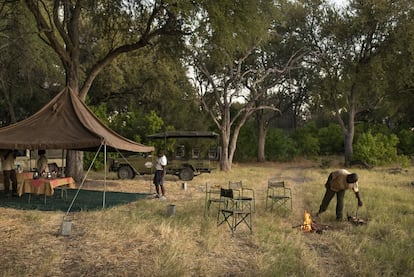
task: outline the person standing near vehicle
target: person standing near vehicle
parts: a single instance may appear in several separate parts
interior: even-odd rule
[[[326,191],[321,204],[318,213],[315,215],[317,216],[326,211],[331,200],[336,194],[337,198],[336,213],[336,220],[341,221],[343,216],[343,212],[345,191],[348,189],[352,189],[358,201],[358,207],[363,205],[359,194],[358,183],[358,175],[350,172],[344,169],[341,169],[336,171],[331,172],[329,176],[325,185]]]
[[[15,168],[15,164],[16,152],[13,150],[5,150],[1,152],[1,159],[3,171],[4,181],[4,191],[6,195],[9,195],[10,191],[10,179],[12,183],[12,196],[18,196],[17,191],[17,180]]]
[[[157,158],[156,169],[153,181],[154,186],[155,184],[156,193],[157,193],[156,197],[160,198],[161,200],[165,200],[166,198],[166,194],[164,184],[164,180],[166,172],[167,159],[162,150],[158,150],[157,154]],[[161,190],[161,195],[160,193]]]

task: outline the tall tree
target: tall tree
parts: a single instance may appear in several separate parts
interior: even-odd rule
[[[165,36],[177,37],[183,34],[182,26],[185,22],[185,13],[192,5],[186,1],[172,1],[156,0],[152,1],[126,0],[104,0],[100,1],[86,0],[55,0],[51,1],[35,0],[24,0],[25,4],[35,19],[40,38],[58,55],[65,73],[65,85],[84,101],[94,80],[104,68],[122,54],[140,49],[157,43],[160,37]],[[69,175],[73,176],[76,180],[81,180],[83,173],[83,153],[78,151],[69,151],[67,159],[67,170]],[[92,37],[93,41],[88,40]]]
[[[246,65],[249,57],[253,56],[259,45],[268,40],[268,32],[271,22],[272,14],[274,10],[273,1],[262,1],[258,2],[253,0],[241,1],[206,1],[205,9],[200,16],[199,27],[198,31],[191,41],[192,51],[192,64],[203,109],[210,115],[221,133],[222,152],[220,165],[222,170],[227,171],[231,169],[232,162],[237,143],[237,139],[241,128],[256,109],[254,105],[255,98],[244,97],[246,92],[243,87],[243,81],[250,71]],[[242,103],[243,107],[233,113],[232,107],[237,103]]]
[[[96,106],[106,102],[108,112],[113,114],[112,118],[129,113],[134,113],[144,115],[154,111],[162,118],[165,125],[160,127],[172,126],[178,130],[205,130],[209,126],[205,119],[210,119],[200,109],[195,89],[189,81],[186,74],[187,70],[182,63],[181,56],[178,51],[182,48],[172,45],[167,41],[152,48],[146,48],[139,51],[129,53],[119,58],[109,66],[105,68],[95,81],[88,95],[88,103]],[[135,126],[134,130],[143,138],[148,134],[144,133],[145,126]],[[174,53],[164,53],[167,52],[159,47],[177,49]],[[122,135],[122,130],[116,130]]]
[[[247,64],[250,72],[246,77],[244,85],[249,91],[251,96],[256,98],[255,102],[257,107],[266,105],[274,107],[277,111],[270,111],[267,109],[260,109],[254,112],[258,130],[258,152],[257,161],[262,162],[266,161],[265,152],[265,145],[267,132],[269,127],[273,121],[280,117],[281,113],[294,111],[294,120],[306,99],[307,93],[301,84],[301,80],[296,78],[301,67],[302,58],[307,51],[304,45],[297,29],[303,25],[306,13],[302,14],[302,7],[289,1],[279,1],[277,8],[277,12],[273,18],[271,31],[272,35],[268,42],[262,45],[249,60]],[[260,97],[256,97],[259,93]]]
[[[317,56],[320,78],[319,89],[314,92],[314,100],[320,103],[334,112],[343,134],[345,147],[344,162],[347,167],[352,160],[356,118],[361,112],[375,109],[383,100],[388,86],[383,56],[388,50],[389,42],[401,17],[401,12],[406,6],[407,2],[403,0],[390,2],[385,0],[370,1],[354,0],[342,13],[326,5],[319,5],[311,4],[307,7],[311,10],[312,16],[308,22],[309,40]]]
[[[398,25],[390,35],[388,42],[388,51],[381,56],[384,61],[388,86],[387,89],[387,97],[382,108],[383,113],[386,117],[390,127],[396,127],[408,130],[414,126],[414,115],[412,111],[414,104],[414,62],[413,64],[414,56],[414,3],[408,0],[406,1],[399,1],[400,11]]]
[[[36,28],[29,28],[33,22],[30,18],[26,10],[16,1],[6,1],[0,4],[0,65],[0,96],[0,125],[7,125],[23,119],[37,111],[50,97],[54,92],[54,85],[59,79],[60,74],[55,66],[57,60],[55,55],[52,54],[46,46],[37,40],[36,32]]]

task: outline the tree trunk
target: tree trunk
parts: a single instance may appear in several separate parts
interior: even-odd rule
[[[353,158],[353,143],[355,128],[355,119],[356,111],[355,104],[351,104],[350,110],[348,118],[348,130],[344,137],[345,151],[345,166],[348,167],[350,166]]]
[[[12,95],[11,88],[10,86],[7,86],[7,89],[5,86],[4,91],[4,97],[10,116],[10,120],[9,124],[16,123],[16,116],[14,107],[12,99]]]
[[[222,149],[221,147],[222,150],[220,162],[220,169],[223,171],[227,172],[231,170],[231,162],[229,159],[229,138],[230,134],[229,132],[222,129]]]
[[[344,153],[344,163],[346,167],[349,167],[351,163],[352,159],[353,151],[352,143],[353,145],[353,136],[350,135],[349,132],[344,136],[344,142],[345,146]]]
[[[257,161],[260,162],[264,162],[266,161],[265,152],[265,145],[267,132],[267,128],[265,120],[263,115],[263,111],[261,110],[256,113],[257,116],[256,119],[258,127],[258,146]]]
[[[67,166],[66,173],[67,176],[71,176],[76,182],[81,182],[84,176],[83,165],[83,156],[84,156],[82,151],[71,150],[67,152],[66,165]],[[79,78],[77,73],[79,65],[76,67],[76,61],[73,61],[75,64],[68,68],[67,72],[67,85],[77,96],[79,93]],[[83,101],[85,99],[80,99]]]
[[[69,150],[67,152],[66,163],[67,167],[66,168],[66,173],[64,173],[68,176],[71,176],[75,181],[76,182],[81,182],[84,176],[83,169],[83,152],[81,151]]]

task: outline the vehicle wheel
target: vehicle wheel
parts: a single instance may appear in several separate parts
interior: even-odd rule
[[[123,166],[118,169],[118,178],[121,179],[132,179],[134,178],[134,174],[132,168],[128,166]]]
[[[194,175],[194,173],[192,169],[188,167],[181,169],[181,170],[179,174],[179,178],[184,181],[191,181],[193,179]]]

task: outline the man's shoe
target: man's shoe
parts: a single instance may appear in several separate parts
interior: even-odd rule
[[[160,197],[160,200],[166,200],[167,199],[166,196],[164,196],[164,195]]]

